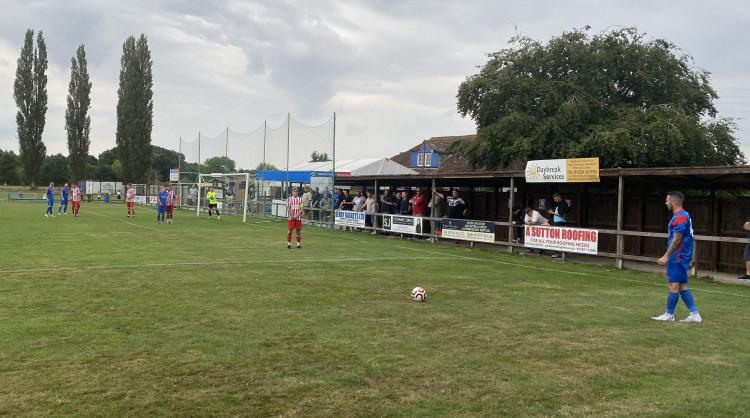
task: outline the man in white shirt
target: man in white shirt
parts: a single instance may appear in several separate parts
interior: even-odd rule
[[[526,216],[525,214],[524,223],[527,225],[538,225],[549,226],[548,220],[541,215],[538,211],[534,210],[530,207],[526,207],[525,210]],[[534,253],[534,249],[529,248],[526,253]],[[540,250],[540,254],[545,255],[545,250]]]

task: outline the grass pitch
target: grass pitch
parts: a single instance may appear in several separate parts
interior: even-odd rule
[[[153,208],[137,207],[137,218],[127,218],[123,204],[84,203],[79,219],[70,215],[44,218],[44,204],[0,202],[0,414],[18,415],[341,416],[740,416],[750,410],[750,287],[715,283],[706,279],[691,279],[690,286],[705,322],[701,324],[661,323],[649,319],[663,312],[667,293],[664,276],[477,250],[305,227],[301,250],[286,250],[286,222],[228,216],[218,220],[177,210],[174,225],[157,225]],[[427,302],[413,303],[408,293],[415,285],[427,289]],[[675,312],[680,319],[688,314],[682,301]]]

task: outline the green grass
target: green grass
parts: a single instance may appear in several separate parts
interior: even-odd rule
[[[174,225],[156,225],[153,209],[138,207],[137,219],[126,219],[124,205],[84,204],[79,219],[71,215],[45,219],[43,204],[0,202],[0,393],[0,415],[44,416],[48,415],[317,416],[741,416],[750,409],[750,287],[715,283],[706,279],[691,279],[691,287],[704,320],[702,324],[660,323],[649,318],[663,312],[667,290],[663,276],[493,252],[304,227],[302,250],[285,249],[285,223],[250,217],[246,225],[237,217],[225,216],[219,221],[178,210]],[[427,288],[427,303],[413,303],[408,294],[415,285]],[[676,315],[688,315],[682,301]]]

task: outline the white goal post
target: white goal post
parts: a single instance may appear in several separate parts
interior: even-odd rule
[[[201,188],[205,185],[208,187],[213,187],[214,182],[218,179],[220,184],[226,184],[228,179],[245,179],[244,191],[241,205],[243,217],[243,222],[246,222],[248,193],[250,180],[250,173],[211,173],[209,174],[199,174],[198,185],[199,192],[198,193],[196,211],[196,215],[199,216],[201,211],[201,199],[206,199],[202,195]],[[220,211],[224,213],[227,208],[226,203]],[[225,197],[222,192],[222,199],[225,204],[226,202],[226,196]]]

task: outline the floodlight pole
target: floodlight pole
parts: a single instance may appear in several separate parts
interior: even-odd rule
[[[287,148],[286,171],[286,184],[287,182],[285,194],[288,198],[289,194],[289,190],[288,190],[290,186],[289,171],[290,148],[290,113],[288,113],[287,124]]]

